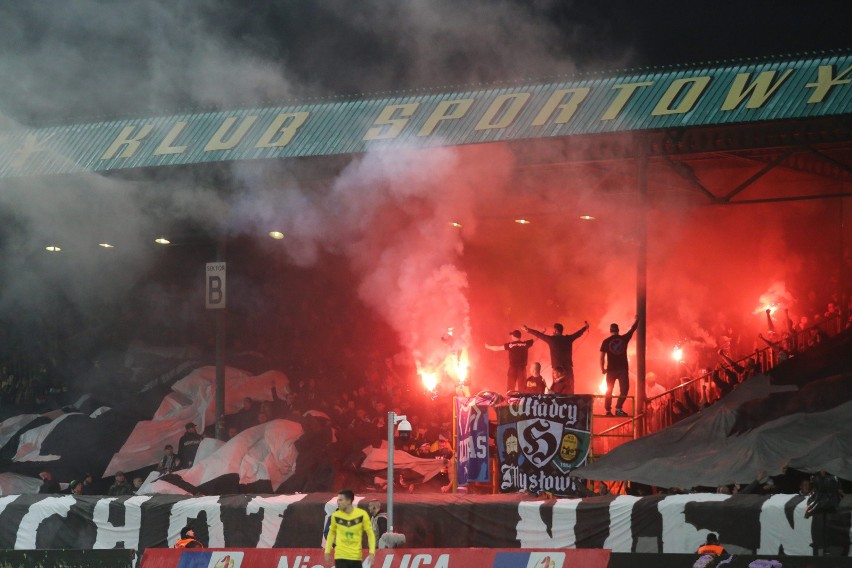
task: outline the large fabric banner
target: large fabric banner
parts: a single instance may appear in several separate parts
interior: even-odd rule
[[[712,531],[731,554],[811,556],[815,554],[849,555],[851,496],[845,497],[835,513],[805,517],[807,497],[796,495],[726,495],[714,493],[642,497],[608,495],[579,499],[529,499],[524,494],[464,495],[400,492],[394,499],[394,530],[406,535],[406,545],[415,548],[605,549],[627,553],[694,553]],[[326,514],[334,508],[337,496],[329,493],[291,495],[233,495],[192,497],[172,495],[120,497],[24,495],[0,497],[0,549],[134,549],[140,554],[150,548],[169,548],[175,543],[183,526],[194,528],[197,538],[208,548],[269,549],[311,549],[319,553]],[[357,495],[356,500],[360,505],[383,494]],[[291,556],[288,568],[294,568],[297,558]],[[316,555],[311,553],[309,566],[316,564]]]
[[[591,442],[591,420],[593,399],[592,395],[563,396],[545,395],[527,395],[509,399],[506,404],[497,407],[498,426],[496,444],[498,449],[500,476],[500,492],[527,492],[535,494],[548,493],[558,496],[576,496],[578,480],[569,476],[571,470],[586,464]]]
[[[458,455],[457,464],[457,482],[458,486],[464,486],[471,482],[490,482],[487,406],[476,405],[474,397],[465,398],[457,396],[454,400],[456,415],[456,430]]]

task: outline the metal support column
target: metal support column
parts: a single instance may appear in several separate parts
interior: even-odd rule
[[[387,529],[388,532],[393,532],[393,504],[394,490],[393,486],[394,466],[394,432],[396,420],[396,415],[393,410],[388,413],[388,425],[387,442],[388,454],[387,477],[387,493],[386,497],[387,517],[388,522]]]
[[[637,166],[637,185],[639,193],[639,205],[637,235],[638,243],[636,285],[636,315],[638,319],[636,359],[637,365],[636,404],[634,410],[634,417],[644,413],[645,405],[646,346],[647,282],[648,226],[648,216],[647,141],[643,136],[639,136],[637,142],[636,162]],[[643,421],[639,420],[634,422],[634,431],[636,437],[644,435]]]
[[[217,439],[224,440],[227,432],[224,426],[225,406],[225,349],[226,327],[226,314],[227,308],[216,310],[215,364],[216,368],[215,387],[216,396],[215,423],[215,435]],[[216,246],[216,262],[224,262],[226,254],[226,242],[225,237],[221,237]]]

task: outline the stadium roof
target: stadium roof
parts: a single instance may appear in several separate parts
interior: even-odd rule
[[[382,147],[436,147],[518,140],[563,138],[571,136],[658,131],[775,123],[786,121],[849,119],[852,102],[852,51],[785,58],[726,62],[694,67],[654,68],[560,79],[553,82],[476,89],[468,88],[422,93],[389,93],[367,97],[338,98],[277,106],[87,123],[0,132],[0,178],[151,167],[239,160],[355,154]],[[848,142],[848,127],[839,135],[839,141]]]

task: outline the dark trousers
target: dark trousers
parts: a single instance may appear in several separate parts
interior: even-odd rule
[[[335,559],[335,568],[362,568],[362,561],[355,560]]]
[[[526,366],[518,367],[510,366],[507,375],[507,391],[517,390],[519,391],[523,389],[523,385],[526,378]]]
[[[619,396],[616,403],[616,409],[621,410],[626,400],[629,387],[629,378],[628,369],[608,372],[606,377],[607,389],[605,397],[605,411],[611,411],[612,395],[617,380],[619,387]]]

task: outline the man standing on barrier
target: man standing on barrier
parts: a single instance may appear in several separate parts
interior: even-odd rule
[[[331,564],[332,558],[331,550],[334,545],[334,568],[360,568],[362,564],[362,542],[364,533],[368,538],[369,553],[368,558],[371,566],[376,552],[376,539],[370,517],[367,512],[354,506],[354,493],[350,490],[341,490],[337,497],[338,509],[331,515],[329,532],[325,547],[325,561]]]
[[[526,377],[526,370],[528,362],[528,355],[529,349],[532,345],[534,340],[521,341],[521,333],[518,329],[510,332],[510,341],[502,345],[492,345],[486,344],[485,347],[492,351],[508,351],[509,361],[509,366],[507,374],[507,391],[520,391]]]
[[[605,397],[605,406],[606,416],[612,416],[611,410],[612,396],[615,383],[619,383],[619,395],[616,405],[615,416],[628,417],[627,413],[623,411],[623,406],[626,400],[629,387],[629,376],[627,352],[627,346],[638,326],[639,320],[637,316],[632,326],[626,334],[620,336],[618,323],[611,323],[610,330],[611,335],[602,342],[600,360],[601,372],[606,375],[607,390]]]

